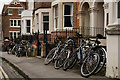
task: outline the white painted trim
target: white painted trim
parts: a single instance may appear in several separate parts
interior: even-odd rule
[[[20,19],[8,19],[11,20],[22,20]]]
[[[7,8],[18,9],[23,9],[23,7],[9,7]]]
[[[8,31],[11,32],[17,32],[17,33],[21,31]]]
[[[7,14],[10,15],[14,15],[12,14]]]

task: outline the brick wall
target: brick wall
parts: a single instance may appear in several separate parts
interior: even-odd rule
[[[35,2],[35,10],[39,8],[51,8],[51,2]]]
[[[42,41],[44,40],[44,34],[39,34],[39,40]],[[51,34],[47,34],[47,41],[51,41]]]
[[[73,2],[73,29],[78,29],[79,27],[79,19],[77,19],[77,14],[79,7],[79,2]]]
[[[10,19],[21,19],[21,15],[18,14],[18,10],[20,9],[14,8],[12,10],[12,15],[8,15],[8,7],[7,9],[8,6],[11,7],[21,7],[22,4],[23,9],[25,9],[25,4],[28,5],[24,2],[23,1],[20,6],[20,4],[16,5],[10,4],[11,5],[4,5],[4,7],[2,13],[2,22],[3,20],[2,25],[3,33],[3,37],[9,37],[9,31],[20,31],[20,28],[10,27]],[[27,7],[26,6],[26,8],[27,8]]]

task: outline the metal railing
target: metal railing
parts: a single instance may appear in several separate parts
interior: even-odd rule
[[[105,38],[105,28],[99,27],[79,27],[80,29],[80,34],[81,34],[85,35],[83,36],[94,37],[98,34],[100,34],[104,36]]]

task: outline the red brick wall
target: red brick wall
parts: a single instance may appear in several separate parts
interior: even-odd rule
[[[42,41],[44,40],[44,34],[39,34],[39,40]],[[51,41],[51,34],[47,34],[47,41]]]
[[[14,9],[12,10],[12,15],[8,15],[8,9],[7,8],[3,9],[3,12],[2,12],[3,14],[2,14],[3,16],[2,16],[2,20],[3,22],[2,21],[3,37],[9,37],[9,31],[20,31],[20,28],[15,28],[15,27],[12,27],[12,28],[10,27],[10,19],[21,19],[21,16],[20,15],[18,15],[18,9]],[[15,6],[12,5],[14,8],[16,5]],[[23,4],[22,4],[23,5]],[[23,6],[24,7],[24,6]],[[5,12],[5,13],[4,13]]]
[[[35,10],[39,8],[50,8],[51,6],[51,2],[35,2]]]
[[[79,19],[77,19],[77,14],[79,7],[79,2],[73,2],[73,29],[78,29],[79,27]]]

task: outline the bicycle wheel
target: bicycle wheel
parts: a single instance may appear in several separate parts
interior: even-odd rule
[[[67,55],[68,50],[62,49],[59,56],[58,57],[55,62],[54,67],[56,69],[58,69],[62,67],[64,63],[65,59],[66,60],[68,53]]]
[[[100,58],[98,54],[94,52],[95,53],[91,53],[88,57],[87,56],[83,62],[83,64],[81,66],[80,72],[81,76],[86,77],[88,77],[94,73],[98,67],[100,60]]]
[[[99,73],[102,69],[104,66],[106,62],[106,50],[105,49],[101,47],[102,48],[98,48],[94,51],[99,54],[100,58],[100,62],[98,68],[94,73],[95,74]]]
[[[70,54],[70,55],[66,60],[64,63],[63,68],[64,71],[68,70],[66,69],[71,69],[75,64],[77,62],[77,58],[76,51],[74,51],[74,52]]]
[[[54,48],[50,51],[45,59],[44,64],[47,65],[53,60],[54,55],[55,51],[57,48],[56,47]]]

